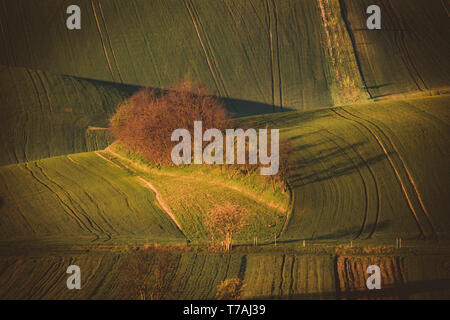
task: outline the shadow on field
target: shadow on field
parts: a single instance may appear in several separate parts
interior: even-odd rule
[[[291,111],[295,111],[295,109],[284,107],[282,109],[278,106],[252,101],[216,96],[214,96],[222,101],[227,109],[233,117],[241,117],[274,113],[286,112]],[[66,75],[69,77],[89,82],[94,85],[108,86],[116,89],[125,93],[126,96],[131,96],[136,92],[143,88],[143,86],[133,85],[92,79]],[[151,87],[160,94],[166,93],[168,89],[157,88]]]
[[[0,208],[4,205],[4,201],[2,197],[0,195]]]
[[[262,300],[272,299],[289,300],[314,300],[323,299],[358,300],[391,300],[415,298],[411,295],[420,294],[431,294],[433,299],[450,299],[450,279],[440,279],[438,280],[430,280],[410,282],[410,283],[393,286],[383,287],[379,290],[369,290],[366,288],[362,288],[358,290],[345,292],[340,292],[340,290],[333,292],[287,295],[271,297],[265,296],[261,296],[251,297],[251,299]]]
[[[387,159],[385,154],[381,152],[379,154],[366,159],[356,155],[356,150],[368,143],[363,141],[343,146],[338,146],[327,148],[320,148],[320,146],[330,142],[323,140],[319,143],[307,143],[297,145],[294,149],[295,153],[301,154],[301,159],[297,162],[289,179],[291,185],[295,188],[351,174],[379,162]],[[294,141],[301,138],[305,138],[305,136],[297,136],[290,139]],[[312,134],[320,133],[318,131]]]
[[[233,117],[241,117],[257,115],[295,111],[295,109],[283,107],[282,109],[278,106],[257,102],[230,98],[216,97],[223,101],[227,109]]]

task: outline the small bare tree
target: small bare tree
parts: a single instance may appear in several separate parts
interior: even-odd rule
[[[229,202],[225,202],[221,204],[216,204],[206,217],[206,224],[213,240],[218,238],[223,240],[225,244],[225,248],[228,252],[232,246],[233,236],[241,232],[246,223],[248,217],[246,209],[233,204]]]

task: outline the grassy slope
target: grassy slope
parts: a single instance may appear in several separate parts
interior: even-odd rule
[[[107,138],[105,132],[101,130],[87,130],[89,126],[106,127],[108,115],[112,114],[117,103],[129,96],[135,88],[65,76],[57,76],[45,72],[29,69],[0,66],[0,109],[2,116],[0,122],[0,143],[3,152],[0,156],[0,165],[33,160],[65,154],[101,149],[107,146]]]
[[[139,168],[139,163],[143,163],[120,148],[115,146],[102,154],[114,163],[148,181],[154,185],[175,216],[187,238],[192,241],[211,241],[205,222],[205,217],[214,204],[229,201],[247,209],[249,219],[246,226],[240,234],[234,238],[239,242],[253,243],[253,237],[257,236],[260,243],[273,240],[275,236],[280,234],[285,222],[288,203],[288,195],[277,190],[277,194],[273,194],[269,185],[261,186],[251,181],[227,179],[219,170],[194,168],[182,169],[170,168],[156,169],[144,166]],[[130,157],[134,162],[121,158],[122,156]]]
[[[283,197],[284,204],[276,199],[271,202],[244,185],[228,186],[226,182],[212,181],[215,177],[195,170],[190,173],[163,170],[141,171],[133,169],[130,164],[107,153],[100,154],[92,152],[51,158],[38,161],[0,167],[0,210],[3,222],[2,241],[36,240],[51,243],[74,244],[87,241],[102,242],[149,242],[183,241],[183,237],[169,217],[157,204],[154,192],[144,185],[142,178],[154,185],[174,215],[184,234],[190,241],[209,241],[210,237],[206,228],[204,217],[216,202],[230,201],[246,208],[250,217],[247,226],[242,234],[237,237],[238,241],[252,242],[255,235],[260,242],[271,240],[280,233],[286,219],[287,195]],[[270,204],[281,206],[273,208]]]
[[[283,238],[287,240],[314,239],[328,240],[335,239],[377,239],[397,237],[439,236],[447,238],[450,225],[446,201],[449,188],[446,177],[448,158],[448,141],[450,133],[448,111],[449,96],[409,100],[373,103],[353,106],[259,117],[251,120],[261,121],[262,126],[267,120],[272,128],[282,128],[282,132],[292,140],[298,159],[298,164],[291,177],[291,184],[294,191],[294,209]]]
[[[359,57],[361,69],[372,97],[380,97],[414,91],[422,91],[449,88],[450,66],[448,59],[450,51],[450,45],[448,41],[448,31],[450,27],[450,23],[448,18],[449,6],[447,1],[399,0],[395,1],[383,0],[364,0],[360,1],[348,0],[341,0],[344,5],[349,27],[354,40],[357,56]],[[367,16],[365,12],[367,7],[374,4],[379,5],[382,12],[382,30],[367,30],[366,23]]]
[[[447,141],[450,133],[447,108],[449,96],[374,103],[362,105],[258,117],[250,119],[257,125],[268,121],[273,128],[281,128],[283,134],[290,137],[296,151],[298,162],[290,180],[294,195],[293,210],[281,239],[287,241],[307,239],[321,240],[366,239],[382,240],[397,237],[409,238],[438,236],[447,238],[450,224],[445,201],[448,197],[448,181],[444,178],[448,160]],[[284,227],[285,213],[266,205],[283,199],[268,198],[260,191],[261,198],[248,196],[242,189],[254,194],[256,192],[244,184],[227,185],[227,181],[218,174],[211,176],[201,170],[138,170],[131,168],[128,162],[107,153],[102,156],[112,159],[109,163],[94,153],[57,158],[2,168],[2,209],[9,222],[5,226],[4,237],[24,235],[37,226],[37,235],[52,234],[55,230],[40,230],[39,219],[53,221],[47,211],[48,207],[61,212],[61,205],[53,194],[48,205],[45,196],[49,192],[34,180],[26,168],[63,196],[62,201],[75,201],[75,212],[86,212],[86,219],[96,216],[99,210],[95,205],[98,200],[106,207],[115,209],[103,195],[110,189],[98,175],[97,191],[103,192],[95,195],[86,194],[74,180],[74,176],[86,177],[79,181],[85,184],[92,170],[91,165],[111,183],[121,183],[117,175],[138,175],[154,184],[182,227],[188,239],[199,241],[206,240],[207,234],[202,218],[215,202],[230,200],[246,206],[252,217],[240,240],[252,241],[256,234],[260,242],[272,239]],[[71,234],[90,235],[99,233],[102,238],[112,232],[107,224],[100,222],[87,228],[78,230],[74,224],[57,226],[57,230]],[[126,191],[121,202],[133,196],[132,191]],[[76,157],[87,162],[83,168],[77,165]],[[134,178],[132,187],[145,192]],[[117,231],[116,235],[131,235],[132,225],[125,233]],[[23,220],[14,218],[22,213],[27,217]],[[28,179],[31,183],[29,190],[23,182]],[[42,216],[33,221],[35,212]],[[119,221],[116,226],[127,228]],[[49,176],[54,182],[46,182]],[[117,213],[123,209],[119,204]],[[44,193],[38,197],[29,196]]]
[[[69,244],[86,243],[147,242],[157,241],[162,242],[172,241],[185,242],[184,237],[164,211],[160,209],[156,201],[155,194],[143,186],[132,176],[125,171],[109,165],[94,153],[87,153],[48,159],[16,165],[4,166],[0,168],[0,193],[1,201],[0,212],[2,217],[1,242],[31,241],[35,244],[52,243]]]

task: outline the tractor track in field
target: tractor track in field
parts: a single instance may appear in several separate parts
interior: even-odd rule
[[[396,168],[388,152],[378,136],[368,127],[364,123],[347,117],[338,112],[337,109],[344,110],[343,108],[338,107],[331,109],[334,113],[340,117],[353,122],[357,123],[366,129],[377,142],[383,152],[395,174],[396,178],[399,183],[410,210],[414,218],[418,228],[420,232],[420,236],[424,236],[425,234],[421,224],[420,224],[418,216],[413,206],[410,198],[403,183],[399,173]]]
[[[55,180],[51,179],[49,175],[45,173],[43,168],[39,166],[37,162],[35,164],[43,176],[49,181],[59,188],[66,196],[72,207],[75,209],[75,207],[79,207],[81,215],[83,216],[92,228],[91,232],[95,234],[100,240],[100,234],[104,234],[110,241],[112,239],[111,235],[104,229],[93,219],[89,215],[80,203],[79,203],[72,197],[71,193],[58,183]],[[85,192],[84,192],[90,201],[99,209],[97,205],[93,199]],[[72,182],[76,185],[76,182]],[[60,176],[64,177],[63,175]],[[80,189],[83,190],[83,188]]]
[[[363,157],[361,153],[353,146],[349,143],[343,138],[339,136],[330,130],[327,130],[327,132],[339,139],[341,140],[347,145],[351,146],[352,149],[355,154],[360,158],[362,163],[364,163],[370,174],[372,178],[373,183],[375,187],[376,193],[377,203],[375,220],[372,228],[370,232],[366,238],[364,239],[370,239],[373,235],[375,233],[379,218],[380,212],[380,192],[378,184],[376,180],[376,176],[371,167]],[[360,236],[363,232],[363,231],[366,221],[366,217],[365,219],[360,232]],[[361,178],[363,179],[362,175]],[[368,214],[367,211],[366,214]],[[367,197],[367,192],[366,195]]]
[[[354,240],[358,239],[360,237],[364,230],[364,228],[367,222],[368,214],[369,207],[368,206],[369,195],[368,194],[368,188],[365,181],[360,169],[359,169],[357,164],[353,159],[353,158],[348,155],[337,142],[333,139],[327,138],[333,143],[334,143],[344,156],[349,159],[349,160],[357,171],[362,183],[363,187],[365,200],[364,203],[364,216],[361,228],[354,238],[352,239]],[[326,132],[334,137],[337,136],[326,129],[325,133]],[[356,153],[353,146],[349,145],[350,146],[351,146],[353,151]],[[319,131],[319,134],[321,134],[321,131]]]
[[[395,16],[395,10],[389,1],[385,4],[388,6],[387,10],[392,16],[390,20],[394,27],[394,29],[399,31],[394,33],[393,39],[395,44],[399,50],[402,54],[400,54],[401,59],[411,79],[414,83],[419,91],[429,90],[429,88],[420,74],[411,58],[408,50],[407,41],[405,41],[405,37],[404,32],[406,30],[405,26],[401,22],[401,16]],[[413,30],[408,30],[409,32],[413,32]],[[421,82],[422,86],[418,83]]]
[[[29,168],[28,169],[27,163],[24,163],[24,167],[30,174],[34,180],[35,180],[45,188],[51,192],[51,194],[54,194],[62,206],[65,210],[64,211],[75,220],[75,221],[82,230],[86,230],[90,231],[88,226],[84,223],[84,221],[77,216],[77,215],[64,201],[53,189],[36,176],[34,172]]]
[[[192,3],[191,4],[189,0],[184,0],[184,3],[190,17],[192,23],[194,27],[196,34],[204,53],[205,58],[209,68],[211,74],[215,83],[217,91],[218,91],[220,95],[221,93],[218,76],[216,74],[214,70],[213,65],[209,57],[207,48],[203,40],[199,29],[200,29],[196,19]]]
[[[198,12],[192,2],[192,0],[184,0],[186,1],[190,1],[191,5],[191,8],[200,30],[201,30],[204,35],[204,39],[206,40],[206,45],[212,58],[212,61],[215,68],[216,72],[217,75],[223,91],[226,97],[229,97],[230,95],[226,87],[225,82],[218,63],[217,60],[213,47],[206,31],[203,25]]]
[[[347,110],[345,110],[347,113],[372,125],[382,133],[392,147],[396,153],[400,161],[402,166],[406,173],[409,181],[413,188],[422,210],[425,214],[427,220],[431,228],[434,236],[436,234],[436,230],[433,224],[430,216],[424,204],[423,200],[416,184],[412,176],[412,175],[399,151],[393,142],[388,135],[384,133],[382,129],[375,123],[372,121],[358,116],[351,113]]]
[[[415,192],[417,199],[421,206],[421,210],[424,212],[427,222],[431,229],[432,236],[436,235],[435,229],[422,201],[414,182],[404,162],[392,141],[378,126],[369,120],[364,119],[353,114],[341,107],[337,107],[332,109],[331,109],[335,114],[345,119],[357,123],[366,129],[375,139],[382,150],[395,174],[396,178],[399,183],[412,214],[420,231],[421,236],[426,236],[424,228],[420,221],[419,216],[413,204],[413,199],[409,194],[406,186],[394,162],[385,145],[377,134],[364,123],[365,122],[371,125],[387,139],[390,144],[390,146],[396,153],[400,161],[400,168],[405,171],[409,181]],[[348,117],[341,114],[338,110],[347,113]]]
[[[116,56],[115,52],[113,48],[111,40],[107,26],[101,3],[100,2],[98,3],[99,7],[100,15],[102,19],[106,34],[106,38],[110,48],[113,58],[118,74],[120,80],[122,84],[124,83],[123,78],[121,74],[120,70]]]
[[[100,24],[96,10],[94,1],[92,0],[91,3],[91,5],[93,13],[96,23],[97,28],[100,38],[103,49],[103,51],[110,73],[111,73],[112,81],[115,82],[115,79],[111,64],[107,50],[105,42],[103,38],[103,37]]]

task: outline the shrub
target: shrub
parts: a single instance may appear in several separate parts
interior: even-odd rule
[[[243,289],[245,286],[244,281],[238,278],[230,278],[232,279],[227,279],[225,280],[218,286],[218,290],[216,296],[218,300],[238,300],[242,299]]]
[[[172,132],[176,129],[181,128],[188,129],[193,138],[194,121],[203,121],[203,132],[210,128],[225,129],[229,118],[228,114],[222,103],[207,90],[188,81],[184,81],[174,88],[163,92],[149,88],[144,88],[135,94],[119,107],[110,120],[110,129],[114,137],[124,143],[130,150],[143,156],[148,160],[156,165],[172,165],[171,156],[171,150],[178,142],[171,142]]]

